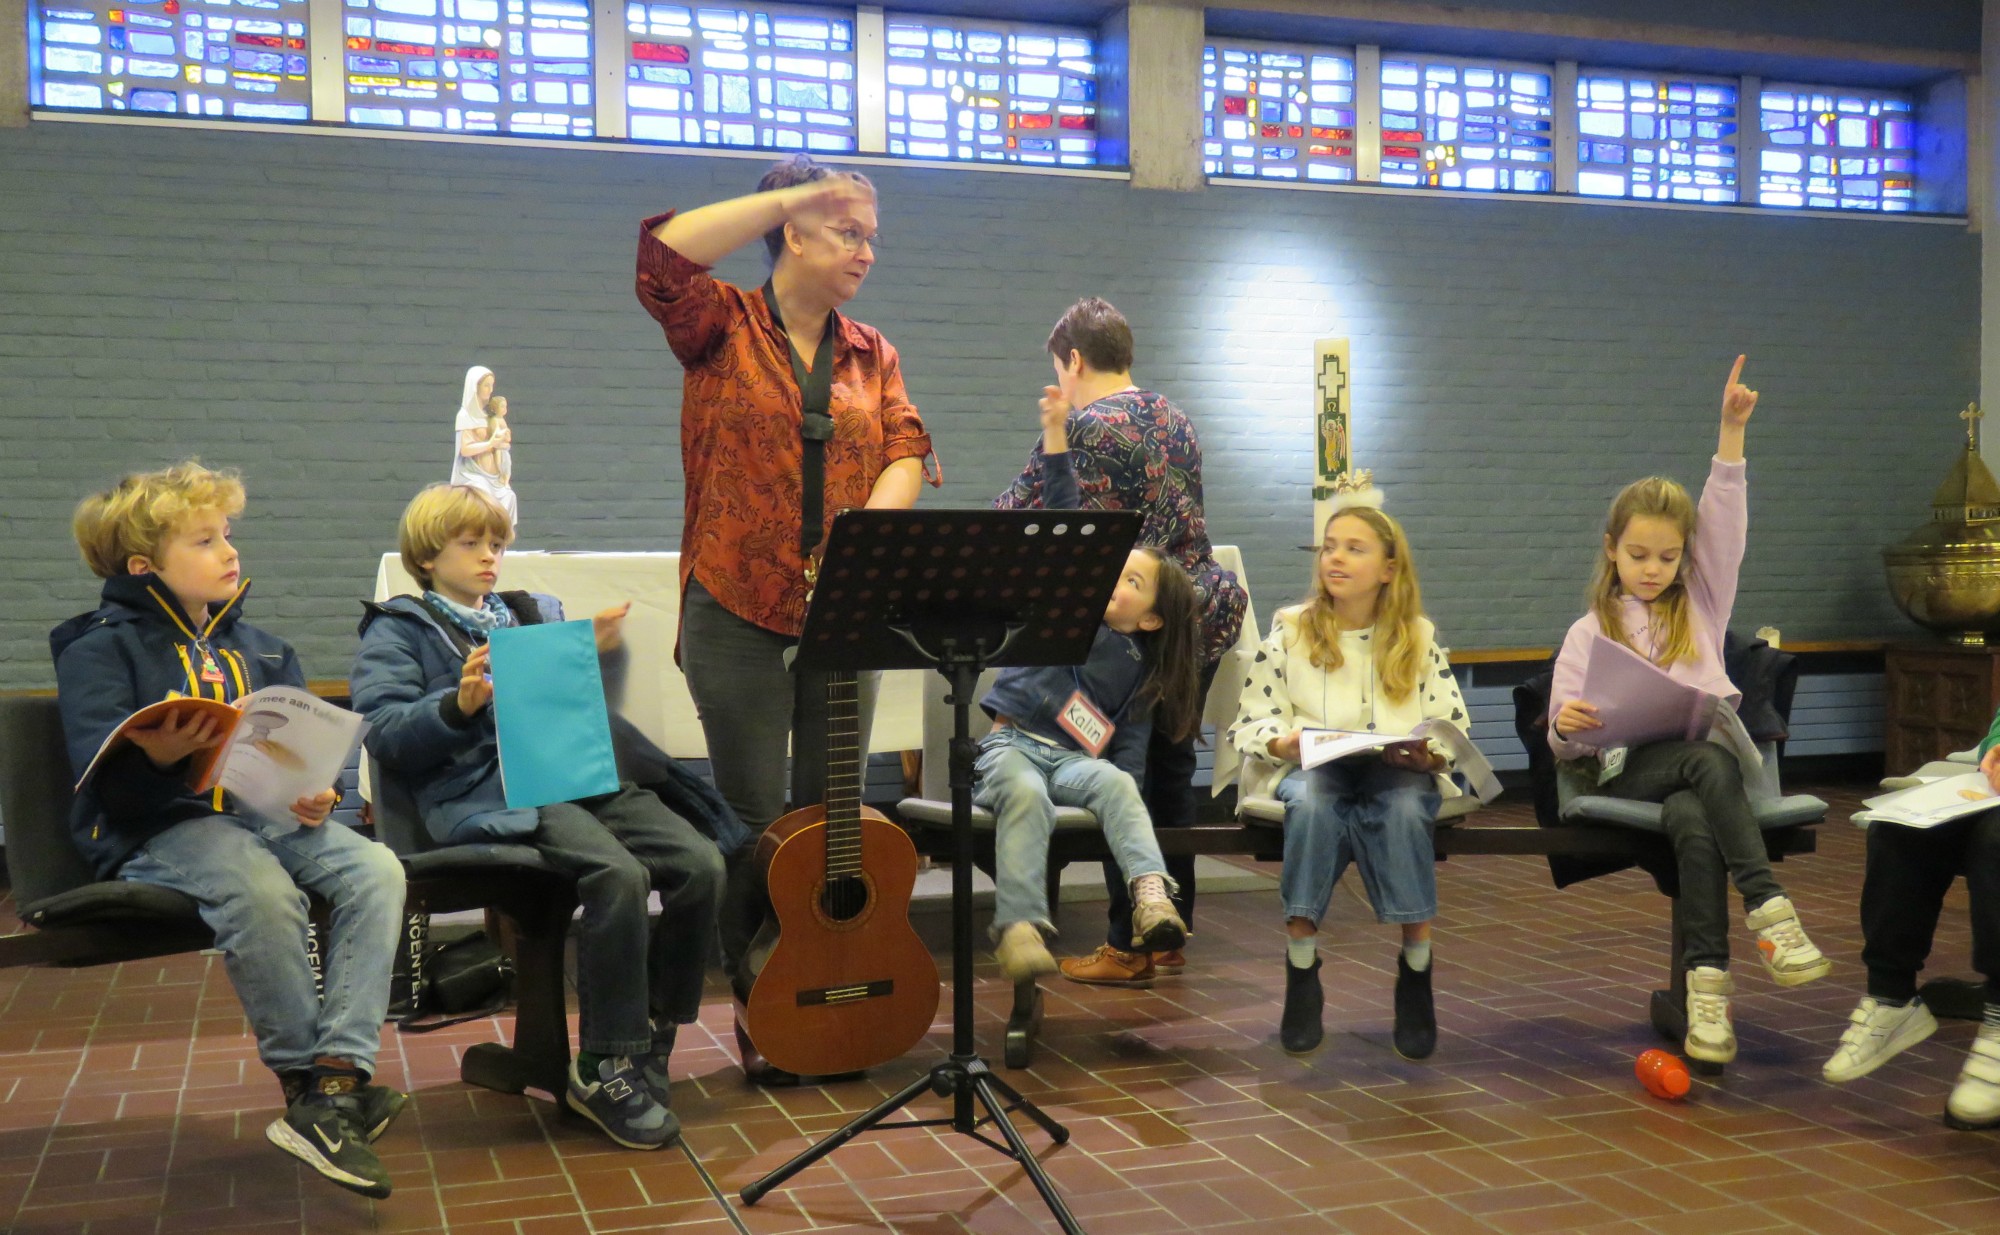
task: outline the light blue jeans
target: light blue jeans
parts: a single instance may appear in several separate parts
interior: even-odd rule
[[[1117,766],[1074,749],[1048,745],[1010,727],[993,731],[980,740],[973,801],[996,816],[996,906],[992,929],[996,937],[1005,927],[1023,921],[1035,923],[1048,938],[1056,934],[1047,899],[1046,875],[1050,837],[1054,830],[1056,806],[1082,807],[1094,813],[1127,883],[1147,874],[1165,875],[1165,865],[1136,781]]]
[[[1421,923],[1436,917],[1437,903],[1433,833],[1441,798],[1433,775],[1393,768],[1376,759],[1347,759],[1293,772],[1278,785],[1276,796],[1284,802],[1286,814],[1281,890],[1286,916],[1309,919],[1316,927],[1326,911],[1333,889],[1351,861],[1358,864],[1369,901],[1382,923]]]
[[[275,1072],[308,1069],[319,1056],[348,1060],[373,1075],[405,897],[403,866],[388,848],[331,821],[313,829],[286,822],[212,815],[181,822],[151,839],[120,869],[119,878],[175,889],[195,899],[224,956],[228,974],[257,1039],[260,1059]],[[318,893],[331,907],[322,998],[307,958],[308,890]]]

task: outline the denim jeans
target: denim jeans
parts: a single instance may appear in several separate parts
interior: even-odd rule
[[[1748,912],[1784,892],[1772,871],[1768,853],[1745,790],[1737,758],[1721,746],[1707,741],[1668,741],[1630,749],[1620,772],[1598,792],[1629,800],[1661,803],[1664,823],[1677,860],[1684,945],[1682,966],[1727,968],[1729,959],[1728,884],[1734,882]]]
[[[1033,922],[1050,938],[1056,933],[1047,901],[1046,875],[1050,837],[1054,830],[1056,805],[1081,807],[1095,814],[1126,881],[1150,874],[1165,875],[1165,866],[1135,779],[1111,763],[1070,748],[1053,746],[1006,726],[980,739],[973,802],[996,816],[996,905],[992,931],[996,934],[1014,922]]]
[[[1377,759],[1347,759],[1291,773],[1276,788],[1286,810],[1281,896],[1286,915],[1320,923],[1337,883],[1351,861],[1358,865],[1369,901],[1381,923],[1422,923],[1436,917],[1437,903],[1433,833],[1441,798],[1433,775],[1391,767]]]
[[[319,1056],[347,1060],[373,1075],[406,893],[402,865],[389,849],[332,821],[318,827],[214,814],[184,821],[153,837],[122,866],[118,878],[175,889],[195,899],[223,954],[227,971],[257,1040],[260,1059],[276,1073],[308,1069]],[[318,994],[307,957],[308,889],[329,903],[331,911],[324,967],[324,996]]]
[[[576,968],[581,1050],[604,1055],[636,1055],[652,1049],[653,1027],[692,1023],[698,1014],[706,965],[713,946],[724,873],[723,858],[712,841],[670,810],[650,791],[627,785],[615,794],[541,807],[539,829],[528,839],[554,866],[574,876],[584,915],[577,929]],[[648,924],[649,893],[660,891],[661,916]]]

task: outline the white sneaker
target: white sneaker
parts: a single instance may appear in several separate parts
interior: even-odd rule
[[[1688,971],[1686,1006],[1688,1026],[1683,1048],[1689,1057],[1710,1063],[1727,1064],[1737,1055],[1737,1045],[1729,1010],[1729,997],[1733,989],[1733,981],[1728,971],[1704,966]]]
[[[1833,1083],[1843,1083],[1863,1077],[1902,1051],[1930,1037],[1938,1027],[1932,1013],[1917,999],[1902,1007],[1890,1005],[1869,997],[1862,999],[1850,1016],[1850,1024],[1843,1032],[1838,1049],[1822,1068],[1823,1079]]]
[[[1951,1127],[1963,1130],[1979,1130],[2000,1126],[2000,1027],[1983,1023],[1947,1103],[1945,1122]]]
[[[1822,977],[1831,970],[1831,962],[1808,939],[1788,898],[1780,896],[1772,898],[1746,917],[1746,925],[1757,935],[1757,946],[1772,979],[1782,986],[1797,986]]]

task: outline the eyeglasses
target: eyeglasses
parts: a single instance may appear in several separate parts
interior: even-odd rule
[[[865,234],[855,227],[836,227],[830,224],[825,227],[836,239],[844,250],[850,254],[857,253],[865,246],[876,252],[881,250],[881,235],[879,231],[872,234]]]

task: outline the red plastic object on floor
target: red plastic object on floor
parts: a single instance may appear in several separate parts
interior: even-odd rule
[[[1691,1079],[1686,1064],[1678,1056],[1657,1048],[1645,1050],[1636,1060],[1635,1071],[1638,1080],[1649,1093],[1664,1100],[1678,1100],[1685,1097],[1691,1087]]]

